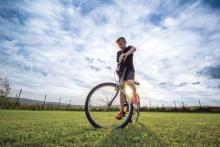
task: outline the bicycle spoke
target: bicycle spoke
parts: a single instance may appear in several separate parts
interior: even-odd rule
[[[121,125],[127,120],[129,115],[128,114],[120,120],[117,120],[115,119],[116,111],[119,111],[121,106],[120,103],[120,97],[118,93],[117,92],[116,84],[106,84],[108,85],[100,86],[90,95],[89,100],[90,98],[88,106],[89,108],[89,114],[91,117],[93,121],[92,123],[95,123],[103,127],[108,127],[112,128],[113,127],[117,127]],[[110,101],[111,101],[113,100],[112,104],[110,105],[108,105]],[[113,99],[114,97],[114,101]]]

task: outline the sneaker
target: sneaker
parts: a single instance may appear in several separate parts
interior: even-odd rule
[[[123,118],[125,115],[126,114],[122,111],[118,112],[117,112],[116,116],[114,117],[119,120]]]

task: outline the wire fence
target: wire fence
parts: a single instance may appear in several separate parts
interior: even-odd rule
[[[51,95],[46,93],[44,94],[40,94],[33,91],[22,89],[15,88],[11,88],[8,97],[9,98],[12,104],[7,108],[25,109],[38,110],[80,110],[85,109],[80,105],[74,104],[72,103],[72,99],[65,98],[54,96],[56,95],[52,94]]]
[[[77,103],[77,98],[72,96],[63,96],[52,93],[43,92],[39,92],[28,90],[22,88],[20,89],[16,88],[12,88],[10,91],[10,94],[7,96],[11,98],[16,98],[20,97],[20,101],[22,102],[25,101],[29,102],[28,101],[35,103],[39,102],[40,103],[44,102],[47,103],[59,103],[59,100],[61,104],[70,104],[70,101],[72,104],[79,105],[81,104],[79,103]],[[80,101],[81,103],[81,98]],[[73,101],[74,103],[71,102]]]
[[[25,89],[11,88],[9,96],[13,101],[14,105],[15,108],[20,109],[44,110],[83,110],[84,108],[83,103],[79,104],[74,103],[73,99],[69,98],[63,98],[56,95],[44,93],[41,94],[34,91],[26,90]],[[184,102],[181,98],[181,102],[180,99],[174,100],[167,102],[164,103],[153,98],[149,98],[145,98],[141,99],[141,104],[142,102],[141,109],[144,111],[195,111],[193,110],[200,111],[210,111],[209,108],[214,108],[220,111],[218,105],[214,106],[209,105],[206,101],[202,101],[199,99],[193,99],[194,103],[191,102],[189,103]]]

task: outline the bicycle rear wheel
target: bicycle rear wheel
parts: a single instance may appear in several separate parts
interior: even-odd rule
[[[138,94],[134,97],[133,102],[133,114],[131,120],[132,123],[136,123],[137,122],[140,115],[140,99]]]
[[[93,88],[89,93],[86,99],[85,106],[85,112],[88,119],[92,126],[96,128],[122,128],[126,126],[129,122],[132,116],[133,109],[133,105],[127,99],[128,103],[128,111],[122,119],[118,120],[115,119],[116,112],[120,110],[120,104],[119,89],[115,83],[102,83]],[[109,102],[113,99],[114,97],[114,99],[111,105],[109,105]]]
[[[135,105],[134,103],[133,105],[133,112],[131,120],[131,123],[135,124],[137,122],[140,115],[140,104]]]

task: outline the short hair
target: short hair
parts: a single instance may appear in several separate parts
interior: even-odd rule
[[[126,42],[126,39],[124,37],[120,37],[116,40],[116,44],[117,43],[122,40],[122,41]]]

